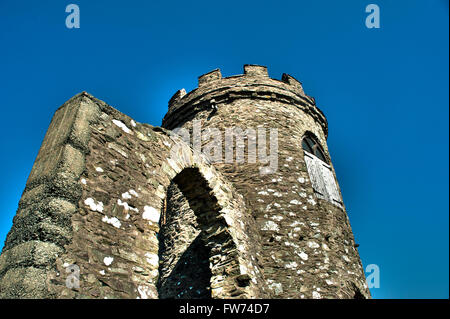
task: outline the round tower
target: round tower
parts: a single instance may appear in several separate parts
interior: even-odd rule
[[[223,78],[218,68],[198,78],[198,88],[188,93],[182,88],[169,100],[169,109],[163,120],[162,126],[167,129],[186,129],[189,133],[191,146],[207,155],[212,163],[234,186],[246,200],[249,215],[255,219],[259,233],[258,262],[269,291],[268,297],[277,298],[370,298],[363,269],[342,199],[326,142],[328,133],[327,120],[312,98],[305,94],[301,83],[291,76],[284,73],[280,81],[269,78],[266,66],[244,65],[244,74]]]

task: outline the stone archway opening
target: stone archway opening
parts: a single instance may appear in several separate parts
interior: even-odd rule
[[[186,168],[174,178],[168,188],[163,217],[161,221],[159,256],[160,260],[159,275],[157,286],[159,297],[179,299],[185,298],[194,299],[199,298],[203,299],[212,298],[212,288],[219,288],[224,272],[224,266],[232,265],[234,260],[233,256],[224,256],[234,244],[226,230],[226,225],[223,219],[218,216],[220,208],[206,181],[202,176],[197,168]]]

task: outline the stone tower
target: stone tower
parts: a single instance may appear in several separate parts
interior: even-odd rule
[[[327,121],[313,99],[304,93],[300,82],[284,73],[281,80],[270,79],[264,66],[244,65],[244,74],[224,78],[218,69],[199,77],[198,88],[186,94],[185,90],[178,91],[169,102],[169,109],[160,127],[139,123],[85,92],[76,95],[56,111],[31,172],[0,258],[0,297],[5,298],[304,298],[371,298],[327,147]]]

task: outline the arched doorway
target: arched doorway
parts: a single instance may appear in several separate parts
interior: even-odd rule
[[[227,230],[227,226],[224,219],[219,217],[220,208],[206,181],[202,176],[197,168],[186,168],[175,177],[168,188],[163,213],[159,238],[160,273],[157,287],[160,298],[211,298],[211,289],[220,286],[227,270],[238,271],[239,267],[238,261],[231,254],[235,253],[235,246]]]

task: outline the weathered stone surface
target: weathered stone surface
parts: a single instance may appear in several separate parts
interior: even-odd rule
[[[47,291],[46,274],[48,270],[30,267],[25,268],[14,268],[7,271],[2,277],[0,284],[1,297],[10,299],[23,298],[29,299],[46,298],[50,298],[55,297]]]
[[[210,128],[219,129],[224,141],[226,129],[233,127],[248,129],[266,128],[267,136],[270,128],[278,130],[278,167],[274,174],[261,174],[261,162],[251,163],[248,159],[248,149],[258,141],[249,136],[245,141],[245,160],[240,163],[219,161],[213,164],[244,197],[258,225],[261,247],[258,261],[263,270],[264,276],[273,298],[351,298],[360,293],[366,297],[370,296],[352,233],[344,207],[333,205],[317,196],[312,188],[304,158],[301,142],[307,132],[316,136],[329,159],[326,141],[328,131],[325,117],[315,105],[314,99],[305,95],[300,82],[285,73],[281,81],[269,79],[266,67],[247,65],[242,75],[225,78],[210,75],[199,78],[199,88],[169,103],[169,110],[163,121],[163,126],[169,129],[185,128],[195,137],[194,125],[200,125],[203,130]],[[237,143],[232,145],[234,153],[237,148]]]
[[[328,157],[326,119],[311,97],[306,96],[299,81],[285,74],[281,81],[270,79],[264,66],[246,65],[243,75],[224,78],[218,69],[199,77],[199,88],[187,94],[184,90],[179,90],[169,102],[169,110],[163,121],[164,128],[139,123],[84,92],[72,98],[56,111],[27,183],[0,259],[0,298],[339,298],[370,297],[348,219],[343,206],[337,206],[316,196],[309,178],[300,142],[307,131],[316,136]],[[277,170],[270,174],[261,174],[261,163],[248,160],[250,147],[255,146],[259,138],[247,138],[232,146],[233,151],[243,148],[244,161],[213,161],[170,131],[178,126],[193,131],[195,123],[201,123],[203,128],[217,128],[221,135],[229,127],[278,129]],[[207,141],[199,139],[200,146],[208,146]],[[73,285],[76,274],[78,285]]]

